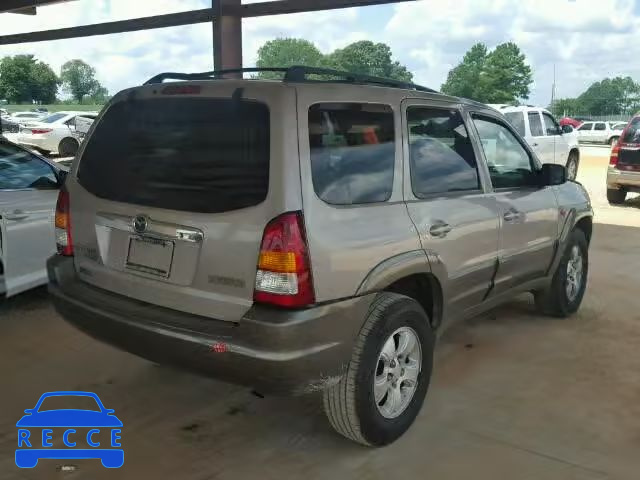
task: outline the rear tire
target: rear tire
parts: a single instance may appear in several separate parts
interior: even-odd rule
[[[342,435],[365,446],[382,446],[392,443],[407,431],[414,421],[421,408],[428,389],[432,368],[435,337],[427,315],[418,302],[402,295],[386,292],[377,296],[370,308],[365,322],[356,340],[351,360],[345,374],[339,383],[324,391],[323,396],[324,410],[333,428]],[[409,354],[403,355],[401,345],[405,334],[414,340],[414,352],[420,351],[419,360]],[[384,409],[389,401],[394,406],[392,399],[394,391],[403,409],[398,408],[397,415],[384,415]],[[405,378],[405,365],[416,377],[415,383]],[[399,356],[386,355],[389,345]],[[385,392],[380,400],[376,402],[376,390]],[[382,378],[383,387],[376,387],[373,383]],[[394,357],[387,365],[382,358]]]
[[[563,255],[557,268],[550,286],[547,290],[534,292],[535,303],[538,310],[543,314],[563,318],[574,314],[580,307],[587,286],[588,270],[588,244],[584,232],[575,228],[571,233]],[[575,279],[578,275],[577,270],[579,270],[579,285],[575,284]],[[574,290],[570,284],[575,285]],[[579,258],[575,257],[577,252]]]
[[[67,138],[62,139],[59,145],[58,150],[58,154],[62,157],[67,157],[74,156],[77,152],[79,145],[75,139],[67,137]]]
[[[610,204],[616,205],[624,203],[626,199],[627,192],[622,189],[607,189],[607,199]]]

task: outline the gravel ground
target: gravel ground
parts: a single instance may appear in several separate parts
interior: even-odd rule
[[[0,375],[3,395],[0,400],[0,479],[55,478],[84,479],[118,478],[243,479],[323,478],[332,479],[424,478],[445,479],[637,479],[640,468],[640,351],[640,297],[637,290],[640,277],[640,197],[631,198],[624,207],[609,207],[603,194],[608,150],[592,146],[584,150],[579,178],[591,192],[596,214],[588,292],[579,315],[563,320],[540,317],[534,312],[530,298],[526,295],[479,318],[456,326],[445,333],[437,349],[434,379],[422,413],[408,434],[392,446],[378,450],[365,449],[336,436],[323,418],[318,398],[256,398],[251,391],[155,365],[98,343],[70,327],[55,314],[43,289],[23,294],[0,305]],[[32,470],[17,470],[13,458],[17,434],[15,424],[26,407],[31,409],[42,392],[61,389],[95,391],[123,422],[124,468],[106,471],[97,460],[77,461],[45,460]]]

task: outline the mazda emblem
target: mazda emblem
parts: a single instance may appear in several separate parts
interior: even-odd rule
[[[136,233],[143,233],[147,230],[148,226],[148,218],[143,215],[139,215],[133,218],[133,227]]]

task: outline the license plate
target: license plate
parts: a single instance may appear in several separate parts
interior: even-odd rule
[[[129,245],[126,268],[164,277],[168,277],[170,273],[174,249],[174,242],[148,237],[132,236],[129,241]]]

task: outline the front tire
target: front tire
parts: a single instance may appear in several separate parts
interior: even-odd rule
[[[60,143],[58,148],[58,152],[61,157],[68,157],[75,156],[79,147],[78,143],[75,139],[67,137],[67,138],[62,139]]]
[[[386,292],[377,296],[370,308],[365,322],[358,336],[347,371],[339,383],[324,391],[323,400],[325,412],[333,428],[342,435],[358,443],[368,446],[383,446],[391,443],[405,433],[412,424],[420,410],[427,392],[432,370],[435,337],[427,315],[418,302],[402,295]]]
[[[610,204],[617,205],[624,203],[626,199],[627,192],[622,189],[607,189],[607,199]]]
[[[547,315],[564,318],[574,314],[580,307],[586,289],[588,274],[588,244],[584,232],[575,228],[570,235],[565,250],[548,289],[544,291],[535,292],[534,296],[537,309],[542,313]]]

